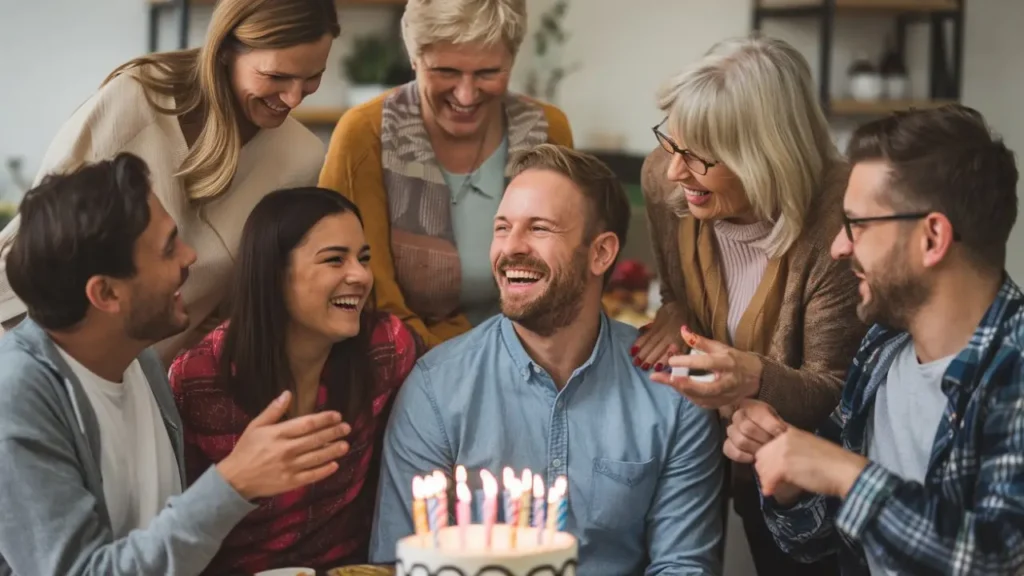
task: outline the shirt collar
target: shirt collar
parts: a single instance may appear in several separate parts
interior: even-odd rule
[[[541,372],[545,370],[533,360],[523,346],[515,330],[513,321],[503,314],[500,321],[501,335],[506,349],[517,370],[524,379],[529,379],[532,372]],[[602,352],[606,348],[609,330],[608,319],[602,310],[600,313],[599,334],[589,358],[580,366],[574,370],[570,380],[587,369],[598,361]]]

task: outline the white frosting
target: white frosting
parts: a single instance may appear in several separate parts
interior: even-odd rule
[[[575,576],[578,550],[576,537],[564,532],[544,531],[542,543],[538,544],[537,528],[517,528],[515,548],[512,548],[512,527],[496,523],[492,529],[490,549],[485,548],[485,527],[480,524],[466,525],[466,547],[462,547],[461,529],[456,526],[441,529],[438,534],[439,547],[435,547],[434,534],[415,535],[404,538],[397,543],[397,576]]]

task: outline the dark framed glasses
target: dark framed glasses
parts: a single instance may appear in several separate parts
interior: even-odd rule
[[[854,226],[862,226],[869,223],[875,222],[898,221],[910,221],[923,219],[928,216],[932,212],[917,212],[915,213],[900,213],[888,215],[856,218],[851,218],[845,214],[843,216],[843,223],[846,234],[851,244],[854,240],[853,231]],[[955,242],[960,240],[959,234],[954,231],[953,238]]]
[[[709,169],[719,163],[705,160],[688,150],[680,148],[669,136],[662,132],[660,128],[667,120],[667,118],[652,128],[652,129],[661,147],[671,154],[679,154],[683,159],[689,170],[700,175],[706,175]]]

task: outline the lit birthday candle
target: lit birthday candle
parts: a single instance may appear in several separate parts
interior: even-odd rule
[[[494,476],[488,470],[484,469],[480,471],[484,495],[484,504],[482,512],[485,540],[485,549],[490,549],[491,543],[493,526],[496,520],[497,514],[497,498],[498,488],[497,481]]]
[[[567,479],[563,476],[556,478],[555,487],[558,497],[557,513],[555,527],[559,531],[564,531],[567,523],[567,512],[568,492]]]
[[[523,473],[520,485],[521,489],[521,498],[518,523],[520,527],[525,527],[529,526],[531,511],[531,500],[532,474],[529,469],[525,469]]]
[[[511,510],[510,505],[509,507],[511,496],[511,487],[512,483],[515,479],[515,475],[511,467],[505,467],[502,472],[502,493],[501,508],[505,524],[511,524],[509,514]]]
[[[472,495],[464,480],[457,483],[456,488],[457,503],[456,506],[456,522],[458,526],[460,539],[460,545],[464,551],[467,547],[467,527],[471,524],[470,510]]]
[[[432,540],[436,548],[438,544],[436,518],[436,514],[438,502],[436,496],[436,488],[434,480],[432,476],[425,476],[423,484],[424,488],[424,497],[426,504],[428,528],[432,536]]]
[[[448,526],[450,513],[448,501],[448,478],[440,471],[433,472],[433,478],[437,491],[436,497],[438,504],[437,530]]]
[[[505,494],[504,508],[505,522],[510,528],[509,532],[510,538],[510,548],[515,549],[517,542],[517,534],[519,523],[521,497],[522,489],[518,480],[510,468],[506,468],[504,476]]]
[[[543,542],[544,514],[545,509],[544,504],[544,485],[540,475],[533,475],[533,499],[532,522],[537,534],[537,544],[539,545]]]
[[[413,505],[413,513],[414,525],[416,534],[423,534],[429,532],[428,520],[426,510],[426,505],[424,500],[426,491],[425,480],[419,476],[415,476],[412,483]]]
[[[557,515],[557,511],[559,496],[556,484],[548,488],[546,520],[546,529],[554,533],[556,525]]]

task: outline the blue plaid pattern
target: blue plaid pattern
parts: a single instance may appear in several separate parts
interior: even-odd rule
[[[868,464],[844,501],[819,495],[807,496],[791,508],[781,508],[770,498],[762,498],[766,521],[781,549],[803,561],[812,561],[838,550],[844,576],[867,576],[866,550],[896,574],[1024,574],[1024,293],[1007,277],[968,344],[951,363],[943,376],[942,389],[949,399],[930,456],[925,484],[903,480],[875,463]],[[818,435],[861,455],[866,454],[866,433],[876,392],[897,352],[910,339],[906,333],[875,326],[868,332],[852,364],[840,404]]]

